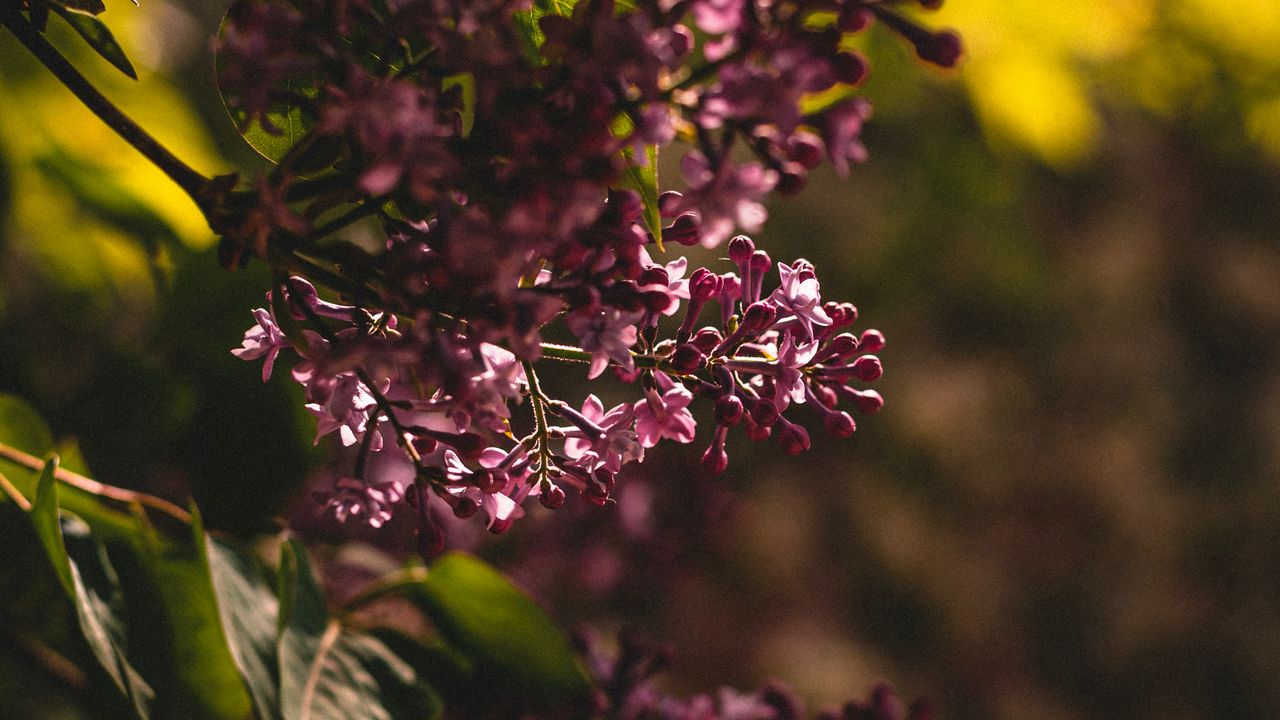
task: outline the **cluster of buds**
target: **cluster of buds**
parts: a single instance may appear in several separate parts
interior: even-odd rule
[[[922,59],[949,66],[960,53],[954,35],[924,30],[889,3],[873,0],[642,0],[624,8],[611,0],[581,0],[568,15],[510,0],[240,0],[229,14],[219,41],[220,82],[229,107],[241,121],[278,134],[285,120],[307,131],[253,189],[232,195],[248,205],[226,216],[221,251],[229,266],[260,256],[278,271],[275,285],[237,356],[264,359],[264,380],[285,347],[299,354],[291,375],[303,385],[319,431],[359,450],[354,471],[318,498],[336,517],[381,525],[401,501],[416,509],[424,553],[443,542],[428,508],[441,501],[460,517],[483,513],[491,530],[501,532],[522,515],[528,497],[557,509],[571,493],[594,505],[609,501],[619,471],[661,441],[694,442],[696,402],[706,402],[715,423],[701,462],[714,474],[728,467],[727,438],[735,426],[755,441],[775,438],[788,454],[807,450],[811,436],[795,415],[801,406],[831,435],[846,437],[857,427],[848,410],[874,414],[883,404],[878,393],[854,385],[878,379],[883,336],[873,329],[854,334],[855,307],[821,300],[815,268],[804,260],[776,264],[742,234],[727,243],[731,272],[689,268],[686,258],[653,260],[666,244],[717,246],[765,221],[764,195],[799,191],[808,172],[828,157],[841,175],[866,154],[858,136],[871,106],[856,93],[867,64],[844,40],[876,20],[911,41]],[[585,362],[590,380],[610,369],[639,389],[636,398],[607,409],[594,394],[577,403],[551,397],[540,385],[534,363],[547,359]],[[686,140],[683,192],[657,193],[655,153],[678,138]],[[368,457],[391,449],[413,466],[413,484],[390,483],[368,470]],[[336,231],[371,217],[382,227],[382,247],[328,240]],[[547,344],[542,334],[559,319],[578,345]],[[339,294],[329,303],[301,274]]]

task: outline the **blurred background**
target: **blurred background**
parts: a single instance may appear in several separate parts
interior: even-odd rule
[[[1066,5],[1020,0],[952,0],[926,22],[960,30],[968,47],[961,71],[946,74],[921,66],[897,38],[875,30],[863,38],[874,69],[866,90],[877,112],[864,137],[872,158],[845,183],[820,171],[802,196],[775,202],[760,242],[777,260],[805,256],[817,265],[825,297],[856,302],[862,323],[886,332],[884,408],[848,442],[822,437],[799,459],[734,438],[729,473],[711,480],[695,465],[703,445],[666,449],[622,480],[620,504],[605,510],[541,513],[500,539],[460,532],[453,540],[493,559],[535,593],[565,625],[589,624],[606,632],[628,625],[677,649],[670,687],[687,692],[782,678],[814,706],[856,696],[882,678],[910,697],[929,696],[945,718],[1259,718],[1280,716],[1280,7],[1269,0],[1082,0]],[[7,35],[0,35],[0,390],[27,399],[50,423],[65,454],[104,481],[199,500],[209,526],[243,536],[276,528],[276,516],[291,513],[318,538],[335,536],[295,501],[304,482],[327,458],[295,389],[232,357],[269,281],[261,266],[231,275],[218,267],[207,228],[182,194],[96,121]],[[227,3],[148,1],[140,8],[116,1],[104,16],[141,72],[137,84],[112,71],[54,18],[50,35],[120,105],[205,174],[263,168],[228,122],[214,84],[209,40]],[[576,372],[550,378],[567,397],[581,395]],[[0,683],[5,694],[24,682],[18,668]]]

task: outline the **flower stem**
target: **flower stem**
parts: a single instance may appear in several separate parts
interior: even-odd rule
[[[21,15],[13,3],[2,3],[0,7],[0,22],[92,112],[115,132],[159,168],[190,196],[207,217],[207,197],[210,180],[184,163],[98,91],[88,80]]]
[[[170,502],[155,496],[105,484],[62,468],[56,468],[54,475],[55,479],[90,494],[127,504],[135,504],[161,512],[185,524],[191,524],[192,518],[188,512]],[[44,461],[0,442],[0,458],[35,471],[40,471],[45,465]]]

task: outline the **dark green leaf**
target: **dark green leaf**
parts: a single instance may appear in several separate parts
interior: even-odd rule
[[[29,516],[59,579],[75,608],[81,631],[91,650],[121,692],[129,699],[136,714],[143,718],[149,717],[149,707],[154,697],[152,689],[127,660],[124,649],[125,632],[122,617],[122,601],[118,579],[103,548],[88,535],[88,528],[78,520],[60,521],[55,477],[56,461],[50,460],[41,474],[32,509]]]
[[[55,5],[54,10],[78,33],[82,36],[91,47],[115,67],[132,79],[137,79],[136,72],[124,51],[106,25],[86,11],[69,10]]]
[[[276,645],[278,604],[276,596],[266,582],[260,569],[253,561],[219,542],[207,538],[207,555],[227,643],[253,698],[259,717],[265,720],[280,719]]]
[[[433,563],[426,580],[415,588],[414,597],[448,642],[458,651],[473,661],[476,674],[497,687],[539,705],[580,706],[587,701],[592,687],[587,675],[556,625],[534,601],[495,570],[473,556],[452,552]]]
[[[131,639],[148,652],[136,660],[152,680],[157,692],[157,714],[209,720],[241,720],[252,714],[253,701],[225,639],[220,612],[206,556],[205,537],[198,513],[193,513],[190,534],[174,537],[159,534],[146,523],[141,521],[125,556],[131,561],[128,574],[121,569],[126,593],[146,600],[130,605]]]
[[[102,0],[43,0],[44,4],[56,9],[63,8],[93,15],[98,15],[105,11],[105,6]]]
[[[235,126],[247,143],[263,156],[274,163],[280,163],[306,136],[317,120],[296,103],[279,104],[266,112],[267,127],[257,118],[251,118],[232,102],[228,102],[229,97],[223,81],[226,64],[225,58],[219,53],[215,58],[215,75],[223,101]],[[282,96],[315,98],[319,96],[321,80],[314,77],[299,77],[286,80],[280,89]],[[321,170],[336,159],[332,143],[315,149],[327,158],[296,158],[311,171]],[[224,17],[219,30],[219,38],[224,37],[230,24],[245,0],[237,0]]]
[[[281,710],[285,720],[343,720],[354,717],[382,720],[397,720],[401,718],[435,718],[441,715],[441,703],[435,691],[419,679],[414,669],[373,636],[354,632],[344,627],[339,619],[329,617],[320,591],[314,581],[303,549],[291,541],[283,546],[280,573],[280,633],[278,642]]]

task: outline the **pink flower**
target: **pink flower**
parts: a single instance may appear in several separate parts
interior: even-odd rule
[[[796,261],[793,267],[779,262],[778,267],[781,283],[768,299],[778,307],[780,316],[788,311],[795,316],[803,329],[806,338],[813,338],[812,325],[827,326],[832,325],[832,320],[822,308],[819,284],[811,266],[805,261]]]
[[[760,199],[774,187],[778,180],[778,173],[754,162],[738,166],[726,157],[722,159],[717,167],[713,167],[704,155],[694,150],[682,159],[682,172],[689,186],[685,194],[673,202],[669,212],[678,214],[689,210],[699,214],[702,245],[709,248],[716,246],[733,234],[735,226],[751,233],[758,230],[768,215]]]
[[[267,310],[259,308],[252,311],[258,325],[245,332],[241,348],[233,349],[232,354],[241,359],[246,361],[265,356],[263,368],[263,383],[267,382],[272,374],[274,363],[281,348],[289,347],[289,342],[277,325],[273,316]]]
[[[632,428],[635,416],[633,405],[625,403],[616,406],[605,413],[601,401],[592,393],[585,400],[580,414],[596,428],[576,428],[568,433],[564,445],[564,454],[575,461],[588,452],[596,453],[604,469],[617,473],[622,465],[632,460],[643,461],[645,447],[640,444],[637,434]]]
[[[582,349],[593,354],[587,378],[592,379],[599,377],[611,359],[629,372],[635,370],[630,347],[636,343],[638,335],[634,323],[642,316],[641,312],[625,312],[608,306],[595,309],[581,310],[568,315],[565,320],[569,328],[578,338]]]
[[[656,373],[660,386],[666,386],[661,396],[656,389],[647,390],[645,399],[635,402],[636,432],[642,445],[647,448],[655,446],[662,438],[671,439],[681,443],[689,443],[694,439],[696,422],[687,408],[693,398],[692,393],[684,387],[673,382],[664,373]]]

